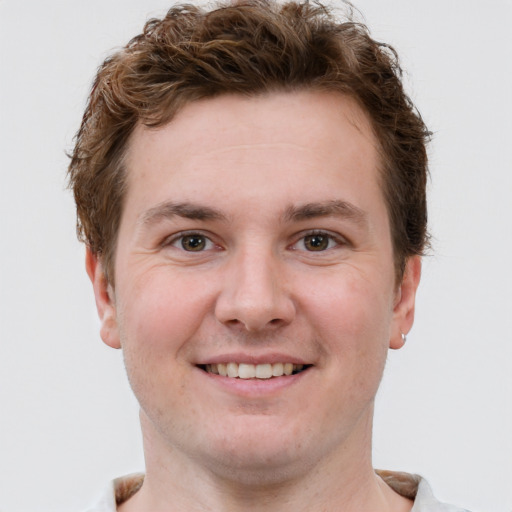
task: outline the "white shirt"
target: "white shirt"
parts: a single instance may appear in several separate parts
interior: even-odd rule
[[[410,512],[468,512],[467,510],[440,502],[435,498],[429,485],[426,480],[419,476],[411,474],[377,470],[377,472],[386,483],[399,494],[403,496],[414,500],[414,505]],[[135,474],[120,478],[111,482],[100,499],[97,503],[84,512],[116,512],[117,505],[125,501],[139,490],[143,482],[144,474]]]

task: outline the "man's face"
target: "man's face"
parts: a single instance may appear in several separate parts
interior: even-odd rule
[[[301,470],[337,454],[341,457],[368,449],[374,397],[382,374],[388,347],[400,345],[400,332],[410,329],[419,262],[400,288],[396,285],[388,215],[378,180],[379,152],[367,118],[351,99],[334,93],[303,92],[275,94],[249,99],[231,95],[194,103],[184,108],[172,122],[160,129],[138,128],[133,135],[126,160],[128,187],[116,250],[114,291],[101,278],[101,267],[90,255],[89,270],[94,279],[104,341],[113,346],[122,346],[130,382],[141,406],[143,430],[151,443],[218,471]]]

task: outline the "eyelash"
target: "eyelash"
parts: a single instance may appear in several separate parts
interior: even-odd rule
[[[184,240],[188,237],[193,238],[203,239],[206,245],[216,246],[216,245],[211,238],[203,233],[196,231],[190,231],[186,232],[181,232],[171,236],[165,239],[161,245],[164,247],[169,246],[173,246],[186,252],[204,252],[205,248],[197,251],[192,250],[188,251],[183,247]],[[213,248],[214,247],[208,247],[206,250]],[[181,242],[181,247],[177,245]]]
[[[294,248],[301,243],[304,245],[309,237],[324,237],[327,239],[328,247],[316,251],[303,248],[307,252],[325,252],[335,248],[339,246],[345,246],[349,244],[347,240],[339,235],[336,235],[326,231],[318,230],[313,230],[301,234],[300,238],[290,247]],[[332,243],[336,244],[333,246],[330,244]]]
[[[325,252],[340,246],[345,246],[350,243],[343,237],[321,230],[314,230],[302,233],[299,238],[292,244],[289,247],[294,250],[298,250],[298,244],[302,243],[305,252]],[[210,237],[203,233],[195,231],[187,231],[178,233],[165,239],[161,245],[164,247],[168,246],[175,247],[186,252],[203,252],[206,250],[211,250],[216,244]],[[312,239],[313,237],[325,238],[327,242],[327,247],[316,250],[309,250],[304,247],[308,238]],[[201,239],[204,241],[204,247],[199,246],[199,250],[195,251],[185,249],[183,245],[184,241],[187,237]],[[317,241],[321,244],[323,240]],[[181,242],[181,246],[177,245]]]

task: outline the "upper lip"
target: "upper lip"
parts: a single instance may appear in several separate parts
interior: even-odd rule
[[[221,354],[204,358],[197,362],[198,365],[226,363],[235,362],[233,363],[251,364],[255,365],[262,364],[291,363],[299,365],[300,364],[304,365],[311,364],[311,361],[308,361],[300,357],[281,353],[276,353],[261,354],[257,355],[244,353],[231,353]]]

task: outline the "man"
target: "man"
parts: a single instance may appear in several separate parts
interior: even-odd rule
[[[77,139],[69,171],[77,205],[79,233],[87,244],[87,267],[94,289],[104,343],[123,350],[129,381],[140,404],[146,466],[146,475],[119,479],[94,511],[142,512],[196,510],[235,511],[420,511],[459,510],[436,502],[425,481],[411,475],[374,471],[371,462],[371,435],[374,400],[389,348],[400,349],[413,322],[415,294],[420,278],[420,258],[427,241],[425,188],[427,165],[425,146],[429,133],[403,91],[393,50],[372,40],[363,26],[333,18],[325,7],[303,3],[278,4],[255,0],[225,4],[208,11],[189,6],[175,6],[163,20],[153,20],[122,50],[107,60],[98,72]]]

